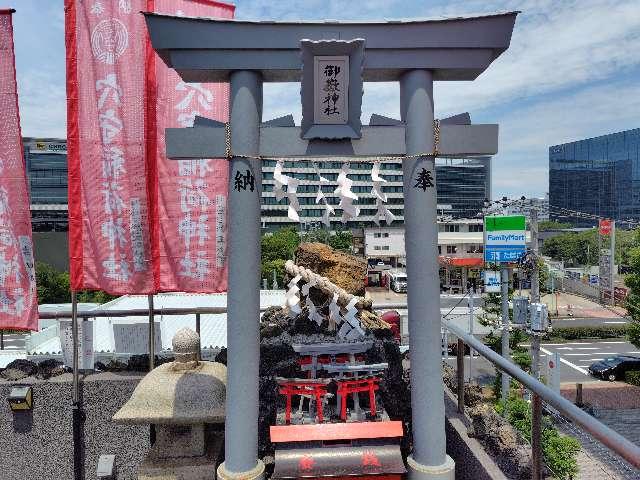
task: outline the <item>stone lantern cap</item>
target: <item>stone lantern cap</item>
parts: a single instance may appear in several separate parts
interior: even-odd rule
[[[225,419],[226,367],[219,363],[198,361],[200,341],[199,335],[191,329],[183,328],[177,332],[172,341],[176,361],[159,366],[144,377],[135,389],[129,401],[114,415],[113,420],[120,423],[136,424],[179,425],[189,425],[209,423],[223,423]]]

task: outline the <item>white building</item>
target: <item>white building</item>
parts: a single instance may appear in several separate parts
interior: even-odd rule
[[[453,256],[461,258],[482,258],[484,238],[482,219],[462,219],[456,220],[452,219],[445,222],[438,222],[438,253],[442,256]],[[366,258],[378,258],[403,264],[405,256],[404,227],[368,227],[364,229],[365,254]]]
[[[441,287],[442,291],[459,292],[466,291],[467,280],[479,279],[484,263],[483,256],[484,244],[483,219],[455,219],[438,222],[438,247]],[[364,229],[364,253],[370,264],[369,281],[371,285],[376,283],[376,272],[378,272],[378,281],[382,282],[382,271],[375,266],[380,260],[391,266],[406,266],[406,258],[403,227],[370,227]],[[527,241],[531,240],[528,232],[526,232]]]
[[[533,209],[537,210],[538,216],[538,221],[549,221],[549,195],[547,192],[544,198],[527,198],[524,200],[515,202],[506,209],[506,215],[525,215],[528,221],[530,218],[531,212]]]
[[[465,289],[468,278],[479,277],[479,273],[483,263],[483,246],[484,242],[483,219],[458,219],[438,223],[438,246],[441,280],[441,285],[444,290],[461,291]],[[405,265],[405,257],[404,228],[382,227],[364,228],[365,255],[375,273],[375,263],[380,260],[393,266],[400,266]],[[370,283],[372,278],[372,272],[370,271]]]

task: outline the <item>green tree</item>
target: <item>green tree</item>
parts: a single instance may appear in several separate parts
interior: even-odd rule
[[[329,231],[325,229],[318,228],[318,229],[307,231],[302,237],[301,241],[308,243],[322,243],[328,245],[330,244],[330,239],[331,235]]]
[[[616,265],[629,265],[631,251],[636,247],[640,247],[640,228],[632,231],[625,231],[617,229],[615,243],[616,243],[615,254]]]
[[[326,244],[337,250],[350,251],[353,246],[353,236],[350,230],[339,230],[332,234],[328,231],[324,229],[317,229],[305,233],[302,237],[302,242],[314,242]]]
[[[71,303],[70,277],[68,272],[59,271],[52,266],[42,262],[36,262],[36,284],[39,304],[54,303]],[[85,290],[78,292],[78,301],[89,303],[104,303],[117,297],[102,291],[91,291]]]
[[[542,249],[542,254],[549,256],[556,260],[561,260],[570,266],[586,266],[597,265],[599,261],[598,251],[599,247],[598,242],[598,233],[596,228],[581,232],[568,232],[545,240]],[[616,243],[615,254],[616,264],[628,264],[630,251],[634,247],[640,245],[637,231],[628,231],[616,229]]]
[[[276,260],[262,261],[261,266],[261,279],[267,279],[270,289],[272,286],[274,271],[279,288],[283,288],[284,283],[285,271],[284,265],[286,260],[282,259],[274,259]]]
[[[68,303],[71,301],[70,286],[70,280],[68,272],[60,272],[50,265],[42,262],[36,262],[36,284],[39,304],[50,303]]]
[[[275,232],[263,235],[261,241],[261,251],[262,261],[284,260],[293,259],[294,253],[300,243],[300,237],[297,231],[292,227],[286,227]]]
[[[579,441],[573,437],[561,435],[555,428],[543,428],[541,441],[542,445],[543,457],[547,465],[553,473],[554,478],[570,480],[576,478],[579,472],[577,460],[577,455],[581,449],[581,445]]]
[[[329,245],[334,249],[346,251],[350,251],[353,246],[353,236],[350,230],[343,230],[341,231],[337,231],[335,235],[331,235],[329,239]]]
[[[267,280],[271,287],[274,270],[276,273],[276,278],[279,286],[282,287],[284,283],[285,271],[284,265],[287,260],[293,259],[295,251],[299,245],[301,240],[299,235],[295,228],[291,227],[286,227],[272,233],[263,234],[261,241],[261,278]]]
[[[582,232],[568,232],[545,240],[542,249],[542,254],[549,256],[556,260],[560,260],[571,266],[594,265],[598,264],[598,244],[597,231],[593,229]]]
[[[551,471],[554,478],[558,480],[573,480],[579,472],[577,456],[581,446],[578,440],[569,436],[561,435],[553,425],[549,418],[545,416],[542,421],[542,429],[541,442],[544,461]],[[501,400],[496,406],[496,411],[503,416],[506,409],[506,419],[527,441],[531,442],[531,429],[532,421],[530,404],[518,396],[515,391],[511,390],[509,398],[506,402]]]
[[[625,284],[629,289],[629,293],[626,299],[626,304],[627,310],[632,319],[628,326],[627,335],[630,342],[637,347],[640,347],[640,247],[636,247],[629,249],[627,256],[630,273],[625,276]],[[640,232],[637,231],[636,238],[640,241]]]
[[[501,295],[497,293],[490,293],[486,295],[483,311],[479,318],[479,322],[484,326],[498,326],[501,322]]]

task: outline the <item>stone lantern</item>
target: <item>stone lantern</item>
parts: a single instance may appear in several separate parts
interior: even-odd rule
[[[215,431],[214,424],[225,424],[226,367],[219,363],[199,361],[200,336],[191,329],[183,328],[177,332],[172,341],[176,361],[158,366],[143,378],[134,391],[130,399],[113,417],[114,422],[129,424],[150,424],[155,426],[156,440],[138,471],[138,479],[189,480],[210,479],[214,477],[222,444],[222,434]]]

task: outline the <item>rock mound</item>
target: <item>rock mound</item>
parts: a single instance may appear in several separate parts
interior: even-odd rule
[[[321,243],[301,243],[295,253],[296,261],[297,265],[302,266],[311,270],[315,273],[328,278],[335,284],[353,295],[363,296],[365,292],[365,284],[364,280],[367,274],[367,264],[364,259],[336,250],[329,246]]]

